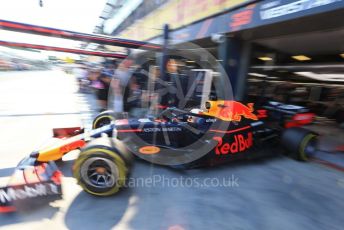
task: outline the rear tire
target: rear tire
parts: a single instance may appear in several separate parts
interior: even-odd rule
[[[310,155],[314,149],[317,134],[313,132],[303,128],[297,127],[293,127],[295,128],[289,128],[284,131],[281,137],[281,142],[283,146],[287,149],[291,158],[301,161],[308,161],[308,155]]]
[[[116,193],[125,185],[131,164],[131,158],[125,155],[107,143],[111,143],[111,139],[107,138],[99,138],[93,143],[91,142],[86,148],[82,150],[79,156],[76,160],[73,167],[73,175],[76,179],[79,185],[88,193],[98,196],[109,196]],[[104,146],[97,143],[104,142]]]

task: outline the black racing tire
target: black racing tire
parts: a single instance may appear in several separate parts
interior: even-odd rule
[[[109,124],[115,120],[114,112],[110,110],[107,110],[102,112],[95,117],[92,123],[92,129],[96,129],[104,126]]]
[[[281,144],[288,150],[289,154],[290,157],[296,160],[303,161],[308,161],[308,155],[310,152],[310,150],[314,150],[316,139],[318,135],[315,133],[309,130],[303,128],[297,127],[292,127],[294,128],[289,128],[284,130],[281,137]]]
[[[117,148],[113,147],[111,143],[111,139],[106,137],[97,139],[92,143],[91,141],[81,152],[78,158],[75,160],[73,168],[73,175],[76,179],[79,185],[88,193],[97,196],[109,196],[118,192],[121,188],[125,186],[131,166],[131,157],[125,153],[120,152]]]

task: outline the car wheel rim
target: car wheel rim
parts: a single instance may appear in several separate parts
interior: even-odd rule
[[[81,172],[81,176],[85,182],[89,185],[99,188],[109,188],[113,187],[116,183],[118,176],[118,169],[114,162],[109,159],[97,157],[93,157],[91,158],[86,160],[83,165],[82,165],[80,170]]]

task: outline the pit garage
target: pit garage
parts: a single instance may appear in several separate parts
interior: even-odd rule
[[[290,24],[276,26],[285,28],[288,33],[264,38],[262,37],[253,41],[253,47],[251,57],[251,62],[248,73],[248,85],[247,94],[249,98],[256,99],[258,95],[281,102],[299,105],[307,107],[318,116],[322,118],[332,119],[337,122],[339,127],[344,121],[344,114],[343,110],[344,102],[344,90],[343,86],[344,76],[344,45],[343,41],[344,37],[344,29],[341,22],[343,11],[339,11],[321,15],[305,21],[290,22]],[[317,30],[308,31],[309,25],[317,24]],[[265,87],[260,87],[263,83]]]
[[[252,101],[259,105],[269,102],[286,104],[289,108],[304,109],[315,115],[313,124],[306,127],[327,137],[331,140],[324,140],[324,150],[343,149],[344,103],[344,29],[343,20],[344,10],[341,2],[331,1],[259,1],[228,12],[190,25],[179,30],[171,31],[170,36],[174,39],[190,40],[214,55],[223,66],[229,77],[235,99],[240,100]],[[331,157],[323,156],[322,160],[329,160],[334,167],[343,170],[344,165],[341,157]],[[285,127],[292,125],[286,122]]]

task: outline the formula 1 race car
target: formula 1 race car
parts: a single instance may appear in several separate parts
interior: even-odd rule
[[[285,152],[295,159],[305,161],[311,155],[316,153],[316,134],[305,129],[297,127],[311,123],[315,117],[304,108],[272,102],[255,110],[252,102],[246,104],[236,101],[217,100],[206,102],[206,110],[195,109],[188,111],[172,108],[165,109],[156,116],[150,116],[142,118],[120,119],[114,119],[115,115],[110,111],[101,112],[94,120],[91,131],[87,132],[78,127],[54,129],[54,138],[59,139],[58,143],[33,152],[19,163],[11,180],[7,187],[0,188],[0,212],[10,212],[22,207],[28,206],[28,202],[57,199],[62,196],[61,181],[61,173],[57,168],[54,162],[59,160],[66,154],[75,149],[80,149],[80,153],[73,166],[73,175],[84,190],[89,193],[98,196],[106,196],[114,194],[126,183],[134,156],[158,164],[166,165],[177,168],[191,168],[205,166],[212,166],[242,159],[251,159]]]

